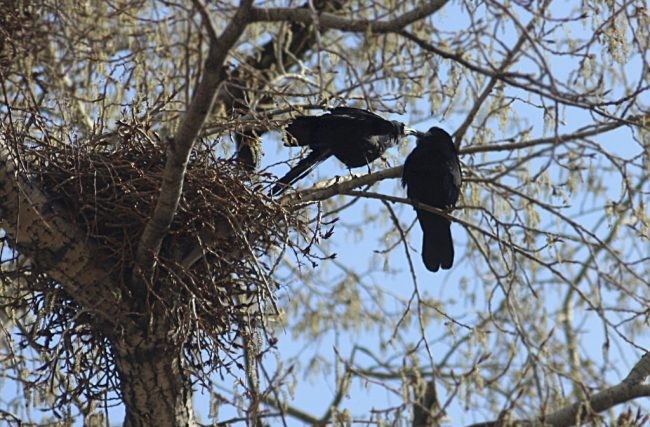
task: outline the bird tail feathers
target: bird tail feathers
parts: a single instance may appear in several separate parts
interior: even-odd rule
[[[454,251],[451,233],[451,225],[448,220],[436,214],[429,212],[418,212],[418,214],[423,232],[423,242],[422,255],[423,261],[427,269],[433,272],[437,272],[439,268],[448,269],[452,268],[454,257]]]
[[[271,191],[271,195],[278,195],[287,189],[290,185],[306,176],[314,167],[324,160],[330,155],[329,151],[325,151],[313,150],[309,155],[302,159],[285,175],[279,179]]]

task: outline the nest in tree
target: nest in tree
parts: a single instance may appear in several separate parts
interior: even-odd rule
[[[39,183],[50,199],[69,215],[68,220],[77,224],[101,250],[100,258],[114,274],[116,300],[131,303],[130,309],[145,313],[154,304],[163,305],[170,328],[169,335],[174,336],[183,347],[189,367],[194,368],[199,379],[206,378],[205,371],[217,366],[221,369],[236,361],[237,356],[231,351],[239,346],[238,337],[248,332],[241,329],[257,323],[274,305],[274,293],[278,285],[272,278],[283,251],[292,251],[301,259],[308,259],[311,240],[319,235],[318,225],[307,227],[306,219],[269,198],[266,189],[274,180],[268,175],[252,174],[231,161],[216,158],[213,147],[206,144],[194,151],[188,165],[182,197],[168,235],[156,260],[156,269],[146,291],[132,285],[133,261],[141,234],[153,211],[160,189],[165,160],[164,144],[154,143],[146,129],[139,125],[122,123],[117,133],[108,138],[98,138],[91,144],[42,144],[23,151],[21,155],[30,167],[30,178]],[[64,334],[74,325],[75,334],[95,356],[84,355],[85,362],[77,360],[74,344],[63,350],[70,356],[68,371],[79,371],[80,365],[110,366],[110,355],[103,350],[106,336],[100,336],[92,326],[92,321],[65,291],[65,287],[39,274],[31,274],[29,290],[36,291],[31,309],[47,320],[39,324],[30,340],[39,339],[39,333]],[[74,340],[49,340],[43,347],[67,345]],[[86,381],[86,385],[98,392],[106,386]]]

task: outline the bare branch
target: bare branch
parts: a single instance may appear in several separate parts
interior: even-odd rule
[[[159,197],[151,219],[146,225],[137,249],[134,271],[146,274],[152,267],[154,258],[157,253],[173,219],[182,191],[184,177],[189,155],[198,134],[204,123],[206,118],[212,107],[218,86],[222,83],[225,77],[222,67],[229,51],[243,32],[246,26],[248,12],[252,4],[252,0],[242,0],[241,4],[233,18],[219,38],[211,40],[208,57],[205,62],[203,74],[195,95],[174,139],[170,143],[167,150],[167,158]]]
[[[613,116],[593,103],[585,101],[583,97],[565,93],[558,92],[552,88],[542,84],[534,79],[534,76],[520,73],[499,72],[498,70],[486,68],[471,62],[464,58],[463,53],[452,53],[436,46],[426,40],[420,38],[408,31],[402,29],[397,33],[412,41],[425,51],[429,51],[435,53],[443,58],[450,59],[468,69],[486,76],[492,77],[509,85],[538,95],[542,97],[550,99],[566,105],[578,107],[594,112],[600,116],[615,120],[622,120]]]
[[[398,31],[410,24],[426,17],[436,12],[448,2],[445,0],[436,0],[416,8],[404,14],[392,19],[384,21],[362,19],[364,20],[357,20],[340,17],[330,13],[323,13],[318,16],[318,25],[322,28],[327,28],[355,32],[362,32],[371,31],[377,33],[393,32]],[[250,21],[267,22],[285,21],[294,22],[301,22],[307,24],[313,23],[314,19],[313,13],[307,9],[273,8],[252,8],[250,12]]]
[[[209,39],[211,44],[216,43],[219,41],[218,35],[207,10],[200,0],[192,0],[193,5],[195,6],[202,18],[202,22],[208,34]]]
[[[632,384],[638,384],[644,381],[650,376],[650,353],[646,353],[633,368],[625,379],[623,383]]]
[[[469,154],[483,152],[507,151],[525,148],[545,144],[560,144],[565,142],[578,140],[592,137],[618,128],[627,124],[624,120],[595,126],[588,129],[581,129],[575,132],[556,136],[535,139],[527,141],[511,143],[488,145],[478,145],[466,147],[460,150],[460,154]],[[629,121],[636,121],[636,118],[630,118]]]
[[[617,405],[637,398],[650,396],[650,384],[641,384],[650,374],[650,353],[646,353],[631,371],[627,378],[618,384],[593,395],[586,401],[577,402],[545,416],[539,421],[524,420],[516,421],[508,425],[519,426],[544,426],[565,427],[582,424],[590,420],[593,415],[609,409]],[[471,425],[470,427],[489,426],[498,425],[495,421]]]
[[[555,412],[544,418],[544,423],[557,427],[561,427],[577,425],[581,424],[589,420],[590,416],[594,413],[600,413],[622,403],[641,397],[646,397],[650,396],[650,384],[629,384],[624,382],[591,396],[587,402],[579,402]]]
[[[455,146],[458,148],[467,130],[480,110],[481,107],[491,93],[499,80],[497,76],[502,74],[514,63],[514,59],[521,50],[527,40],[529,40],[528,32],[537,24],[545,9],[547,2],[541,10],[539,14],[533,17],[525,29],[520,36],[515,45],[507,54],[498,70],[496,75],[493,75],[481,94],[476,101],[462,124],[454,134]]]
[[[344,194],[358,187],[373,184],[384,179],[401,177],[402,170],[403,166],[398,166],[363,175],[352,175],[348,177],[340,177],[320,183],[315,187],[294,193],[290,193],[281,199],[283,203],[299,205],[303,203],[327,199],[339,194]]]

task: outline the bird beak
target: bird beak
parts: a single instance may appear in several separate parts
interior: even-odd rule
[[[404,130],[404,135],[407,136],[414,136],[419,137],[423,136],[424,133],[414,129],[407,127],[405,127]]]

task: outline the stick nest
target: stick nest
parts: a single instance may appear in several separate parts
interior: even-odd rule
[[[144,314],[162,313],[171,337],[182,347],[187,366],[199,380],[206,379],[213,368],[228,369],[232,365],[241,365],[241,336],[251,336],[251,329],[264,328],[268,316],[277,314],[274,294],[279,285],[273,281],[273,274],[284,252],[294,253],[300,263],[311,259],[308,248],[320,234],[319,226],[308,225],[300,213],[288,209],[267,196],[267,187],[275,181],[268,175],[252,174],[231,161],[215,158],[213,145],[207,144],[193,151],[186,173],[182,197],[172,224],[156,262],[153,280],[133,285],[133,263],[141,234],[153,211],[160,188],[165,161],[165,148],[141,125],[121,123],[117,132],[82,144],[43,143],[22,152],[31,179],[38,183],[52,201],[86,232],[88,239],[100,248],[97,259],[112,266],[116,303],[127,304],[132,312]],[[23,276],[32,295],[30,311],[39,317],[26,340],[58,355],[58,362],[67,373],[95,371],[100,366],[112,366],[112,358],[106,347],[117,331],[98,331],[91,314],[87,314],[62,287],[42,274],[34,274],[34,266]],[[112,373],[95,382],[86,378],[74,393],[93,398],[116,386],[102,381],[114,382],[117,376]],[[52,341],[53,334],[68,338]],[[79,357],[79,345],[86,349]]]

